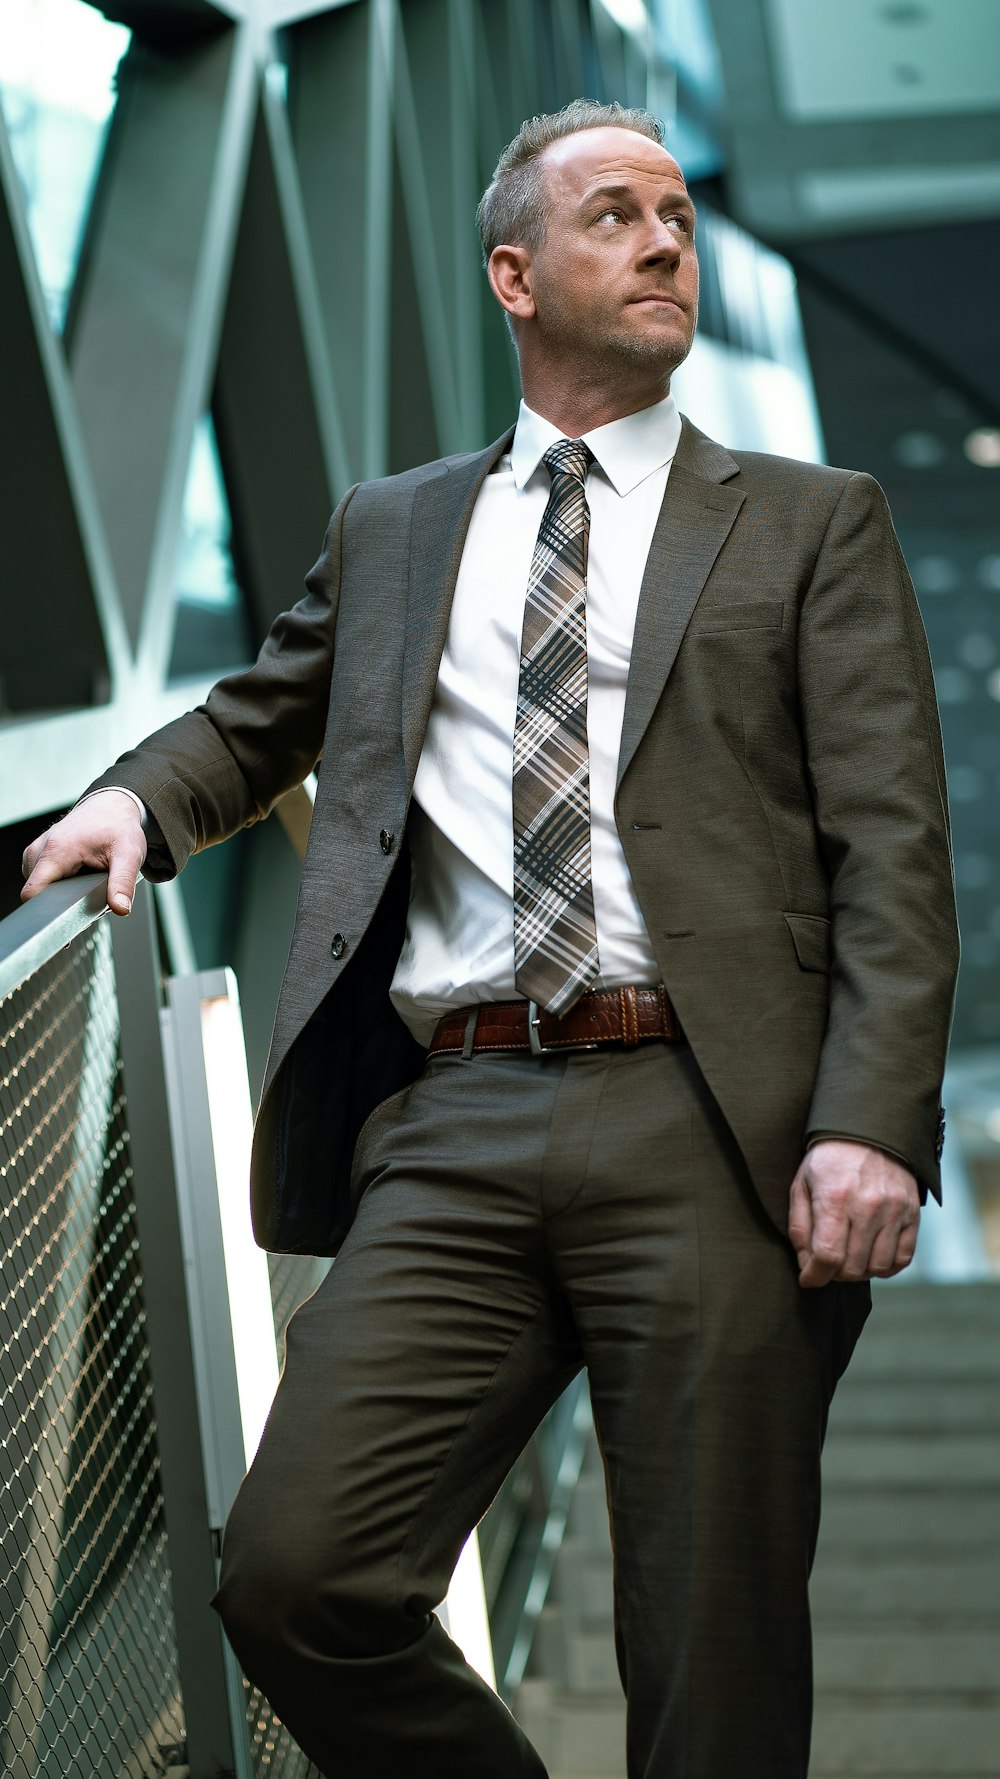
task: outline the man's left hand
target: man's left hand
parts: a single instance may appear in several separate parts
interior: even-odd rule
[[[856,1282],[864,1279],[893,1277],[910,1264],[915,1250],[920,1214],[918,1184],[912,1172],[885,1151],[859,1141],[832,1138],[818,1141],[808,1149],[790,1188],[789,1235],[798,1257],[801,1287],[820,1287],[833,1280]]]

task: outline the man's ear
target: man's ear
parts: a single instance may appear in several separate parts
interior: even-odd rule
[[[501,245],[493,250],[487,266],[487,276],[496,299],[514,320],[527,320],[535,315],[535,304],[531,289],[532,281],[531,277],[532,265],[530,252],[526,247]]]

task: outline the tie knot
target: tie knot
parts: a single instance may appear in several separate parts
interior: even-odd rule
[[[583,486],[593,454],[585,442],[579,439],[562,438],[551,445],[544,454],[543,459],[553,479],[557,476],[567,476],[576,480]]]

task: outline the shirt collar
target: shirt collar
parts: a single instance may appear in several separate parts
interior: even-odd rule
[[[627,495],[657,469],[670,462],[676,452],[681,430],[681,419],[672,394],[658,403],[610,422],[582,435],[605,475],[620,496]],[[564,435],[550,422],[530,408],[522,399],[510,453],[510,462],[517,490],[521,491],[538,468],[548,447]]]

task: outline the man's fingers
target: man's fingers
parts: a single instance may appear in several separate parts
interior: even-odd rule
[[[61,875],[59,866],[53,861],[46,861],[44,855],[31,869],[26,881],[22,887],[21,896],[22,901],[28,899],[47,884],[57,879]]]
[[[22,874],[25,880],[30,880],[36,865],[44,849],[50,830],[46,831],[34,841],[25,849],[22,860]]]
[[[897,1223],[880,1230],[872,1246],[868,1261],[867,1275],[871,1277],[884,1278],[892,1277],[911,1263],[916,1249],[919,1221],[919,1217],[899,1228]]]
[[[846,1282],[891,1275],[909,1263],[915,1250],[919,1220],[919,1206],[913,1204],[911,1193],[900,1184],[902,1173],[899,1169],[900,1179],[894,1179],[884,1188],[880,1197],[869,1195],[862,1197],[854,1204],[849,1238],[843,1264],[837,1276]]]
[[[112,854],[109,868],[108,895],[109,906],[114,912],[125,915],[130,912],[134,896],[137,877],[145,856],[145,846],[140,850],[123,844],[116,847]]]
[[[834,1277],[842,1261],[845,1238],[839,1233],[836,1220],[815,1205],[806,1179],[806,1163],[802,1164],[791,1184],[788,1227],[789,1236],[796,1253],[800,1270],[799,1283],[803,1288],[821,1287]]]
[[[801,1286],[821,1286],[831,1281],[858,1282],[873,1277],[890,1277],[911,1262],[915,1250],[920,1214],[917,1181],[911,1170],[893,1156],[859,1139],[827,1139],[812,1145],[800,1169],[801,1182],[811,1203],[812,1230],[806,1253],[797,1241]],[[789,1229],[794,1238],[802,1227],[798,1193],[799,1175],[793,1185]]]
[[[838,1257],[827,1252],[820,1244],[814,1243],[812,1251],[799,1255],[800,1272],[798,1284],[804,1288],[822,1287],[838,1276],[842,1263]]]
[[[813,1227],[808,1258],[804,1266],[800,1263],[800,1285],[807,1288],[825,1285],[840,1272],[846,1257],[851,1230],[850,1220],[846,1209],[831,1203],[813,1202]]]
[[[798,1283],[802,1289],[822,1288],[832,1281],[837,1275],[835,1263],[823,1260],[812,1254],[801,1268]]]
[[[789,1199],[788,1234],[801,1266],[808,1257],[813,1231],[812,1200],[805,1180],[804,1169],[800,1167],[791,1185]]]
[[[134,802],[119,791],[109,790],[84,800],[25,850],[22,865],[27,877],[20,896],[26,901],[50,884],[88,869],[108,872],[108,904],[114,912],[124,915],[131,910],[137,876],[146,856],[146,841]]]

